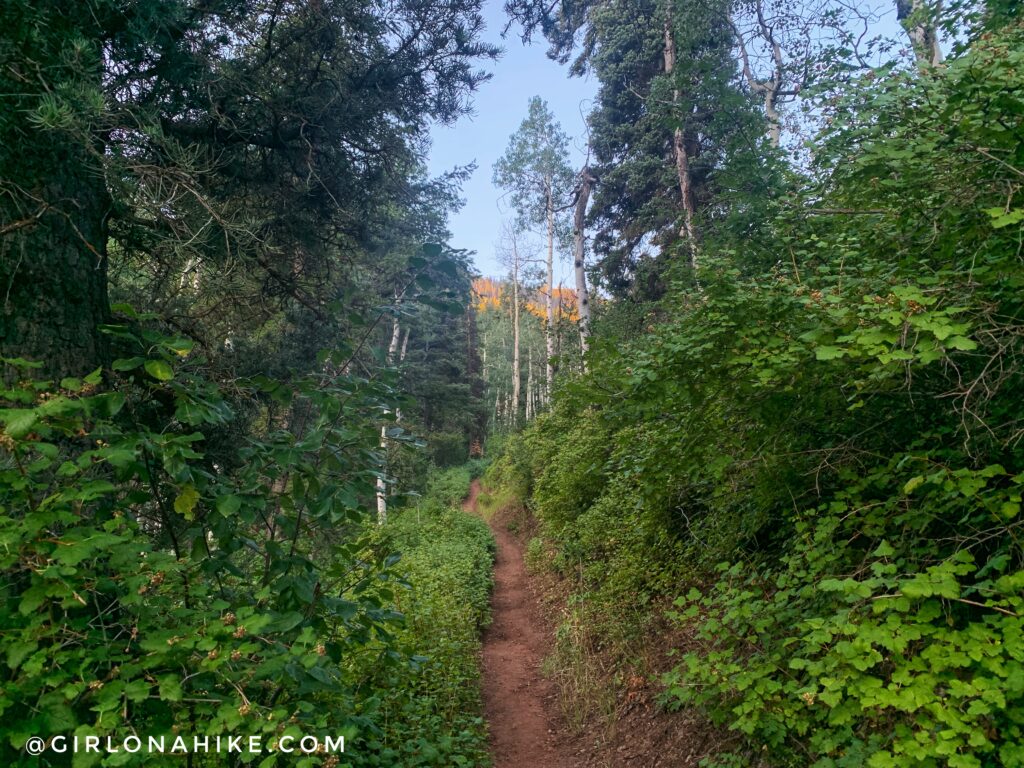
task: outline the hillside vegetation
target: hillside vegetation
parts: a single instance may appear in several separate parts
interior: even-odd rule
[[[525,498],[543,526],[534,550],[547,549],[573,594],[571,618],[625,664],[644,634],[674,624],[680,644],[662,681],[665,707],[695,708],[732,733],[732,745],[707,760],[715,766],[1024,766],[1024,563],[1021,494],[1024,485],[1022,227],[1024,29],[1014,25],[980,38],[957,59],[928,72],[894,72],[856,84],[819,140],[814,176],[760,208],[765,217],[756,229],[709,217],[698,273],[670,266],[664,271],[665,296],[627,317],[629,301],[606,307],[595,328],[585,374],[563,382],[548,412],[508,442],[488,481]],[[622,322],[644,327],[638,337],[614,333]]]

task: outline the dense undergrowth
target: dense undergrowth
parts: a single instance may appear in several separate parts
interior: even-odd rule
[[[681,272],[666,298],[647,309],[650,324],[639,338],[594,338],[587,374],[563,385],[550,412],[509,442],[490,472],[490,483],[527,499],[542,525],[540,542],[573,589],[573,611],[621,661],[648,627],[669,620],[681,629],[674,670],[663,677],[665,706],[695,708],[734,733],[733,745],[705,758],[708,766],[1024,766],[1024,558],[1021,508],[1024,462],[1020,405],[1024,396],[1020,181],[1024,171],[1024,30],[1018,25],[983,37],[964,55],[931,72],[882,74],[869,88],[854,89],[819,142],[817,182],[775,205],[771,226],[751,238],[722,229],[704,244],[699,286]]]
[[[0,628],[3,639],[0,758],[5,765],[72,765],[69,750],[31,757],[22,749],[28,737],[164,738],[170,750],[176,737],[260,739],[261,749],[243,754],[189,754],[190,765],[409,766],[485,765],[486,757],[476,689],[478,630],[486,621],[493,544],[485,524],[457,510],[469,484],[469,468],[437,474],[418,503],[398,510],[383,529],[366,513],[365,497],[372,491],[380,409],[390,393],[387,383],[346,376],[298,378],[286,384],[259,376],[222,387],[203,377],[203,361],[190,358],[188,341],[139,328],[119,332],[139,342],[141,355],[113,363],[116,390],[97,373],[58,382],[34,378],[31,365],[13,360],[21,380],[1,391],[5,461],[0,467]],[[143,750],[77,752],[74,766],[140,764],[187,758]],[[346,738],[345,753],[283,754],[274,748],[285,737]],[[282,410],[303,421],[300,435],[277,425]],[[244,416],[249,429],[241,438],[234,430]]]
[[[399,512],[381,531],[381,539],[402,555],[396,569],[411,588],[397,594],[396,606],[405,617],[404,627],[395,634],[395,654],[413,659],[413,664],[387,666],[368,686],[382,731],[377,738],[367,739],[365,745],[370,756],[355,765],[404,766],[483,766],[490,765],[480,699],[479,676],[480,630],[489,623],[489,602],[495,546],[492,534],[480,518],[461,512],[460,505],[470,483],[471,467],[461,467],[434,474],[420,502]]]

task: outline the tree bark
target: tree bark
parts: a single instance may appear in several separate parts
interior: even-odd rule
[[[80,376],[108,362],[108,344],[99,327],[110,320],[107,287],[107,220],[110,204],[102,172],[88,164],[85,150],[65,145],[24,165],[31,167],[31,178],[18,178],[18,185],[27,192],[0,195],[0,280],[0,356],[42,362],[39,373],[47,377]]]
[[[526,413],[525,418],[528,423],[534,417],[533,408],[533,394],[534,384],[532,358],[532,348],[528,348],[528,372],[526,398]]]
[[[521,384],[520,357],[520,318],[518,280],[519,266],[519,255],[517,245],[513,242],[513,346],[512,393],[512,422],[513,428],[518,420],[520,405]]]
[[[549,175],[547,179],[547,195],[546,200],[548,249],[547,247],[546,318],[546,348],[547,354],[546,375],[547,385],[550,390],[553,384],[554,372],[553,359],[555,355],[554,344],[554,308],[553,283],[554,214],[553,180]]]
[[[575,205],[574,215],[573,242],[578,314],[582,364],[585,371],[585,355],[587,351],[590,332],[590,316],[589,293],[586,281],[585,264],[585,215],[593,181],[589,168],[585,166],[580,173],[580,184]]]
[[[931,11],[924,0],[896,0],[897,18],[909,37],[917,63],[921,66],[935,66],[943,63],[943,56],[939,43],[938,31]]]
[[[695,206],[690,169],[690,159],[682,126],[677,126],[673,133],[673,150],[681,199],[682,219],[680,234],[687,242],[689,250],[689,260],[691,268],[696,269],[698,264],[698,251],[695,227]],[[676,60],[676,50],[672,25],[671,9],[666,10],[666,18],[664,24],[664,70],[667,76],[673,76]],[[673,104],[677,105],[680,99],[681,93],[678,87],[673,87]]]
[[[383,476],[387,469],[387,424],[381,426],[380,448],[383,459],[381,474],[376,478],[377,523],[382,526],[387,519],[386,483]],[[387,360],[389,366],[393,366],[400,346],[401,332],[399,321],[397,315],[393,320],[392,334],[388,349]]]

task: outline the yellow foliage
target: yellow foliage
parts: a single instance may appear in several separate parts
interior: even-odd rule
[[[496,310],[500,309],[504,294],[508,287],[504,281],[499,281],[492,278],[480,277],[473,280],[474,306],[479,313],[492,309]],[[553,289],[556,320],[579,321],[575,289],[558,287]],[[526,299],[524,309],[542,320],[546,319],[546,292],[542,289],[534,291],[522,289],[521,293]]]

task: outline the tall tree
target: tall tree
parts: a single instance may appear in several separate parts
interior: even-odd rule
[[[512,135],[505,153],[494,166],[493,182],[507,191],[521,224],[526,226],[539,225],[544,227],[547,247],[545,292],[547,321],[546,330],[548,360],[546,368],[547,385],[550,390],[553,382],[555,349],[554,270],[554,253],[560,219],[567,206],[573,183],[573,174],[568,162],[568,139],[543,100],[538,96],[530,100],[527,115],[516,132]]]
[[[723,134],[737,131],[737,121],[723,117],[723,103],[744,109],[736,87],[736,67],[732,57],[732,38],[724,3],[686,4],[671,0],[646,0],[625,4],[604,0],[564,1],[553,6],[533,0],[511,0],[505,6],[514,19],[522,23],[525,36],[541,30],[551,42],[550,55],[563,63],[571,60],[571,74],[593,73],[601,84],[589,119],[594,157],[592,172],[602,182],[595,190],[588,218],[595,228],[593,247],[601,281],[612,294],[657,298],[664,289],[661,273],[677,254],[695,264],[702,217],[712,199],[715,174],[722,162]]]
[[[584,356],[587,350],[590,331],[590,302],[586,276],[585,258],[586,248],[585,225],[586,212],[594,179],[590,171],[589,165],[584,165],[580,172],[574,205],[573,226],[573,252],[577,307],[579,318],[579,329],[581,352]]]
[[[100,40],[105,30],[104,16],[53,3],[4,3],[0,9],[0,26],[4,39],[0,49],[0,260],[0,356],[32,358],[44,362],[46,374],[80,375],[103,363],[105,343],[98,327],[108,319],[107,266],[108,219],[112,212],[98,151],[97,114],[102,108],[102,58]]]
[[[515,427],[519,416],[521,400],[521,390],[520,317],[521,307],[520,288],[523,269],[525,265],[521,239],[513,224],[506,221],[503,226],[502,239],[499,250],[499,259],[508,270],[512,288],[511,304],[512,326],[512,373],[511,412],[512,426]],[[527,407],[527,419],[529,419],[529,407]]]
[[[402,211],[419,205],[422,139],[431,120],[451,121],[466,109],[468,96],[484,77],[472,60],[494,52],[475,40],[482,24],[478,0],[462,0],[442,6],[402,0],[382,9],[344,0],[299,4],[241,0],[154,0],[125,4],[93,0],[74,5],[53,1],[3,3],[0,19],[6,44],[0,50],[0,93],[2,278],[6,297],[0,336],[0,354],[42,359],[53,371],[78,372],[102,362],[109,261],[111,295],[156,307],[213,354],[231,334],[265,339],[268,329],[293,328],[303,354],[318,340],[344,330],[344,320],[328,310],[330,302],[353,291],[353,263],[362,258],[369,241]]]

